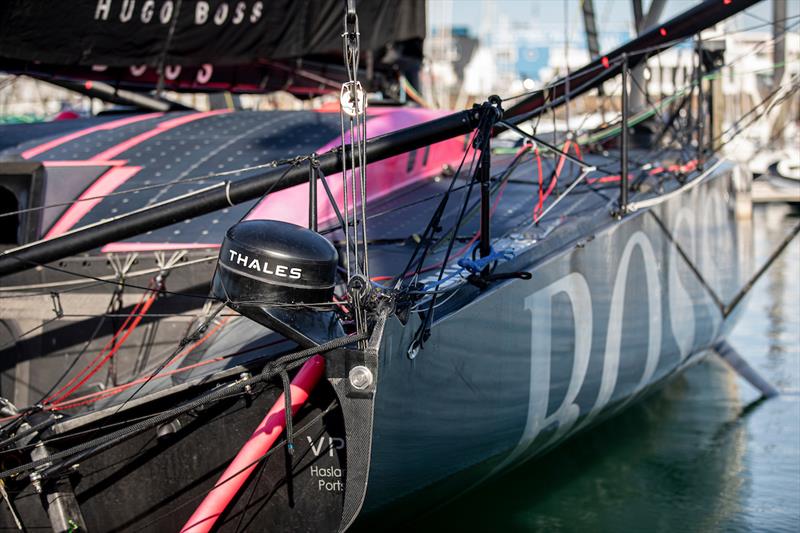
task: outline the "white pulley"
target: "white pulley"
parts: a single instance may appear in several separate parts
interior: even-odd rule
[[[347,115],[351,117],[363,114],[367,106],[366,95],[359,81],[352,81],[342,85],[340,96],[340,103],[342,111]]]

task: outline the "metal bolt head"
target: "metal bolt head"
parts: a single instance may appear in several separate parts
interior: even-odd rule
[[[30,474],[29,478],[31,482],[33,488],[35,492],[41,494],[43,489],[42,484],[42,475],[38,472],[34,472]]]
[[[359,365],[352,368],[349,372],[349,380],[352,387],[358,390],[364,390],[371,386],[373,382],[373,374],[366,366]]]

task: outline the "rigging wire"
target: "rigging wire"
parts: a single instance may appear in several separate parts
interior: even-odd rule
[[[418,241],[413,252],[406,265],[392,281],[391,286],[397,289],[401,288],[400,284],[404,278],[409,277],[405,273],[411,272],[413,266],[412,284],[420,273],[433,238],[438,230],[439,223],[444,213],[445,208],[454,189],[455,184],[461,173],[464,164],[470,151],[473,153],[469,169],[470,181],[462,187],[471,190],[476,151],[473,146],[475,136],[473,132],[469,145],[452,177],[448,188],[443,195],[434,213]]]
[[[268,451],[228,477],[217,481],[214,486],[208,490],[174,506],[167,512],[159,516],[140,526],[140,530],[145,530],[167,518],[189,505],[200,501],[213,491],[229,482],[233,480],[257,464],[261,463],[282,448],[288,445],[288,439],[284,439],[274,444]],[[334,400],[331,404],[309,421],[296,430],[297,433],[301,433],[315,424],[339,406],[338,401]],[[232,455],[224,464],[230,464],[236,455]],[[323,449],[320,453],[325,453],[329,449]]]
[[[197,182],[202,185],[205,181],[215,178],[235,175],[237,176],[247,172],[269,168],[274,168],[293,163],[295,158],[290,159],[279,159],[266,163],[234,169],[226,171],[216,172],[194,177],[190,177],[170,180],[112,192],[106,194],[80,198],[65,202],[59,202],[7,212],[0,213],[0,218],[44,210],[52,208],[70,206],[84,202],[89,202],[129,194],[134,194],[143,191],[157,189],[161,189],[175,185]],[[223,180],[218,183],[224,183]]]
[[[217,356],[189,365],[170,370],[157,375],[154,379],[162,379],[193,370],[205,366],[216,363],[292,341],[284,338]],[[90,404],[123,392],[131,387],[140,383],[148,378],[143,377],[116,386],[116,387],[79,396],[70,400],[64,405],[59,405],[57,410],[66,410]],[[127,423],[145,419],[153,415],[147,415],[104,425],[99,427],[81,431],[71,432],[67,435],[55,436],[46,438],[42,442],[47,445],[77,436],[101,432]],[[3,453],[22,451],[36,446],[38,444],[34,443],[3,451]],[[19,410],[20,414],[1,420],[20,420],[25,413],[27,409]],[[46,411],[56,410],[51,406],[41,406]],[[284,355],[289,352],[277,353],[278,357]],[[12,440],[18,440],[22,437],[17,435]],[[108,396],[97,397],[107,392]],[[28,412],[35,407],[27,408]]]
[[[260,375],[238,381],[226,386],[212,390],[176,407],[125,428],[76,445],[68,449],[54,453],[45,458],[40,459],[0,472],[0,480],[21,474],[28,474],[33,470],[46,465],[54,465],[55,461],[63,459],[67,462],[76,455],[86,451],[97,453],[134,435],[167,422],[200,406],[236,396],[246,389],[277,376],[279,372],[292,370],[302,365],[308,359],[317,354],[323,354],[368,338],[367,333],[362,333],[338,338],[322,344],[285,355],[266,364]]]
[[[692,36],[676,39],[650,46],[628,51],[629,56],[641,55],[670,48],[680,43],[690,40]],[[787,33],[800,25],[800,20],[787,26],[785,32],[776,38],[759,42],[753,49],[730,61],[727,65],[732,65],[747,56],[756,53],[776,40],[783,39]],[[621,65],[621,58],[596,65],[581,71],[583,75],[598,71],[601,73],[591,78],[588,83],[592,83],[602,76],[607,69]],[[541,89],[536,89],[513,95],[502,99],[503,102],[510,101],[550,90],[563,84],[564,79],[558,78]],[[765,26],[765,24],[741,30],[726,32],[722,36],[729,36],[753,30]],[[551,104],[537,108],[537,112],[555,107]],[[800,14],[785,18],[784,21],[800,18]],[[560,105],[564,99],[563,95],[553,102]],[[516,118],[520,123],[525,118]],[[588,84],[584,83],[581,88]]]

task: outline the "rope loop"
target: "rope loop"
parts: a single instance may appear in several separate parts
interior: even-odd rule
[[[479,274],[488,266],[493,262],[508,261],[514,259],[515,255],[512,250],[495,251],[490,247],[490,254],[482,258],[474,259],[473,257],[479,242],[475,242],[472,246],[468,254],[458,260],[457,264],[467,271],[473,274]]]

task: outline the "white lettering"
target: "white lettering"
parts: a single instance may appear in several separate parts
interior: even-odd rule
[[[150,22],[155,12],[155,4],[154,0],[146,0],[143,6],[141,14],[141,21],[146,24]]]
[[[669,251],[668,262],[668,297],[670,312],[670,324],[674,339],[679,349],[681,359],[685,359],[691,352],[694,345],[695,331],[695,311],[690,295],[681,281],[679,264],[684,261],[677,248],[681,245],[684,252],[690,257],[694,254],[695,240],[690,221],[691,211],[686,207],[681,207],[676,214],[672,230],[672,234],[674,241]]]
[[[340,438],[333,437],[329,437],[329,456],[333,457],[335,449],[343,449],[345,445],[344,439]]]
[[[162,24],[166,24],[170,21],[173,14],[174,9],[174,5],[172,0],[166,0],[162,6],[159,13],[159,19]]]
[[[209,6],[208,2],[202,0],[197,2],[195,10],[195,24],[200,25],[204,24],[208,20],[209,10]]]
[[[531,313],[531,349],[530,388],[527,420],[520,442],[498,469],[513,462],[524,453],[540,432],[554,421],[558,421],[559,427],[553,439],[559,438],[575,424],[579,415],[579,407],[574,403],[585,379],[591,352],[593,316],[590,290],[585,278],[580,273],[574,272],[525,298],[525,309]],[[572,308],[573,326],[575,341],[575,349],[572,371],[566,395],[560,406],[550,417],[546,416],[548,409],[551,373],[551,362],[553,355],[551,347],[553,300],[559,294],[567,295]]]
[[[318,490],[322,491],[323,490],[330,492],[340,492],[344,486],[341,480],[329,481],[322,479],[318,480]]]
[[[148,65],[139,65],[137,66],[133,65],[129,67],[130,74],[131,73],[134,77],[138,77],[142,75],[146,72],[147,66]]]
[[[731,266],[718,264],[718,258],[733,255],[724,247],[731,246],[732,242],[726,208],[718,190],[710,186],[702,191],[699,205],[703,206],[698,212],[698,221],[702,238],[702,245],[699,251],[700,259],[700,270],[711,290],[718,294],[724,286],[724,277],[729,274]],[[705,301],[711,321],[710,335],[708,341],[712,342],[716,340],[722,324],[722,314],[714,299],[706,292]]]
[[[98,0],[95,15],[95,20],[107,20],[110,13],[111,3],[112,0]]]
[[[233,249],[228,249],[229,261],[243,266],[250,269],[262,272],[266,274],[274,275],[282,277],[290,277],[293,279],[300,279],[303,270],[299,268],[290,268],[284,265],[278,265],[274,266],[274,271],[270,270],[269,261],[262,259],[260,260],[255,257],[251,259],[248,255],[244,255]]]
[[[313,464],[310,468],[310,472],[311,476],[318,477],[341,477],[342,473],[341,469],[332,466],[328,467],[320,467]],[[309,439],[309,442],[312,442],[310,437],[306,437]],[[325,438],[321,437],[320,442]]]
[[[328,455],[333,457],[335,450],[344,448],[345,444],[344,439],[333,437],[328,437]],[[311,476],[325,475],[330,476],[340,476],[342,472],[338,469],[329,469],[311,466]],[[314,442],[310,436],[306,436],[313,454],[318,457],[323,453],[324,436],[320,438],[317,446],[315,446]]]
[[[657,264],[654,251],[648,237],[641,231],[636,231],[627,242],[622,254],[613,287],[600,388],[596,402],[580,427],[588,425],[603,409],[611,400],[617,381],[619,370],[625,297],[629,267],[634,247],[639,247],[644,257],[648,303],[648,346],[644,372],[634,392],[640,391],[652,378],[658,363],[661,347],[661,287],[657,271]]]
[[[256,23],[261,18],[263,7],[263,1],[257,1],[253,6],[251,13],[250,20],[251,23]]]
[[[219,26],[223,24],[227,19],[229,12],[229,7],[227,3],[223,2],[223,3],[219,5],[215,13],[214,18],[214,23]]]
[[[311,447],[313,454],[318,457],[322,449],[324,441],[324,436],[320,438],[319,442],[318,447],[315,447],[311,436],[307,436],[308,441]],[[311,475],[313,476],[317,475],[315,471],[317,467],[313,466],[311,468]]]
[[[241,1],[236,4],[234,11],[234,15],[232,19],[232,23],[236,25],[240,24],[244,20],[245,16],[246,8],[246,2]]]
[[[123,0],[122,8],[119,17],[121,22],[128,22],[132,19],[134,11],[135,5],[135,0]]]

